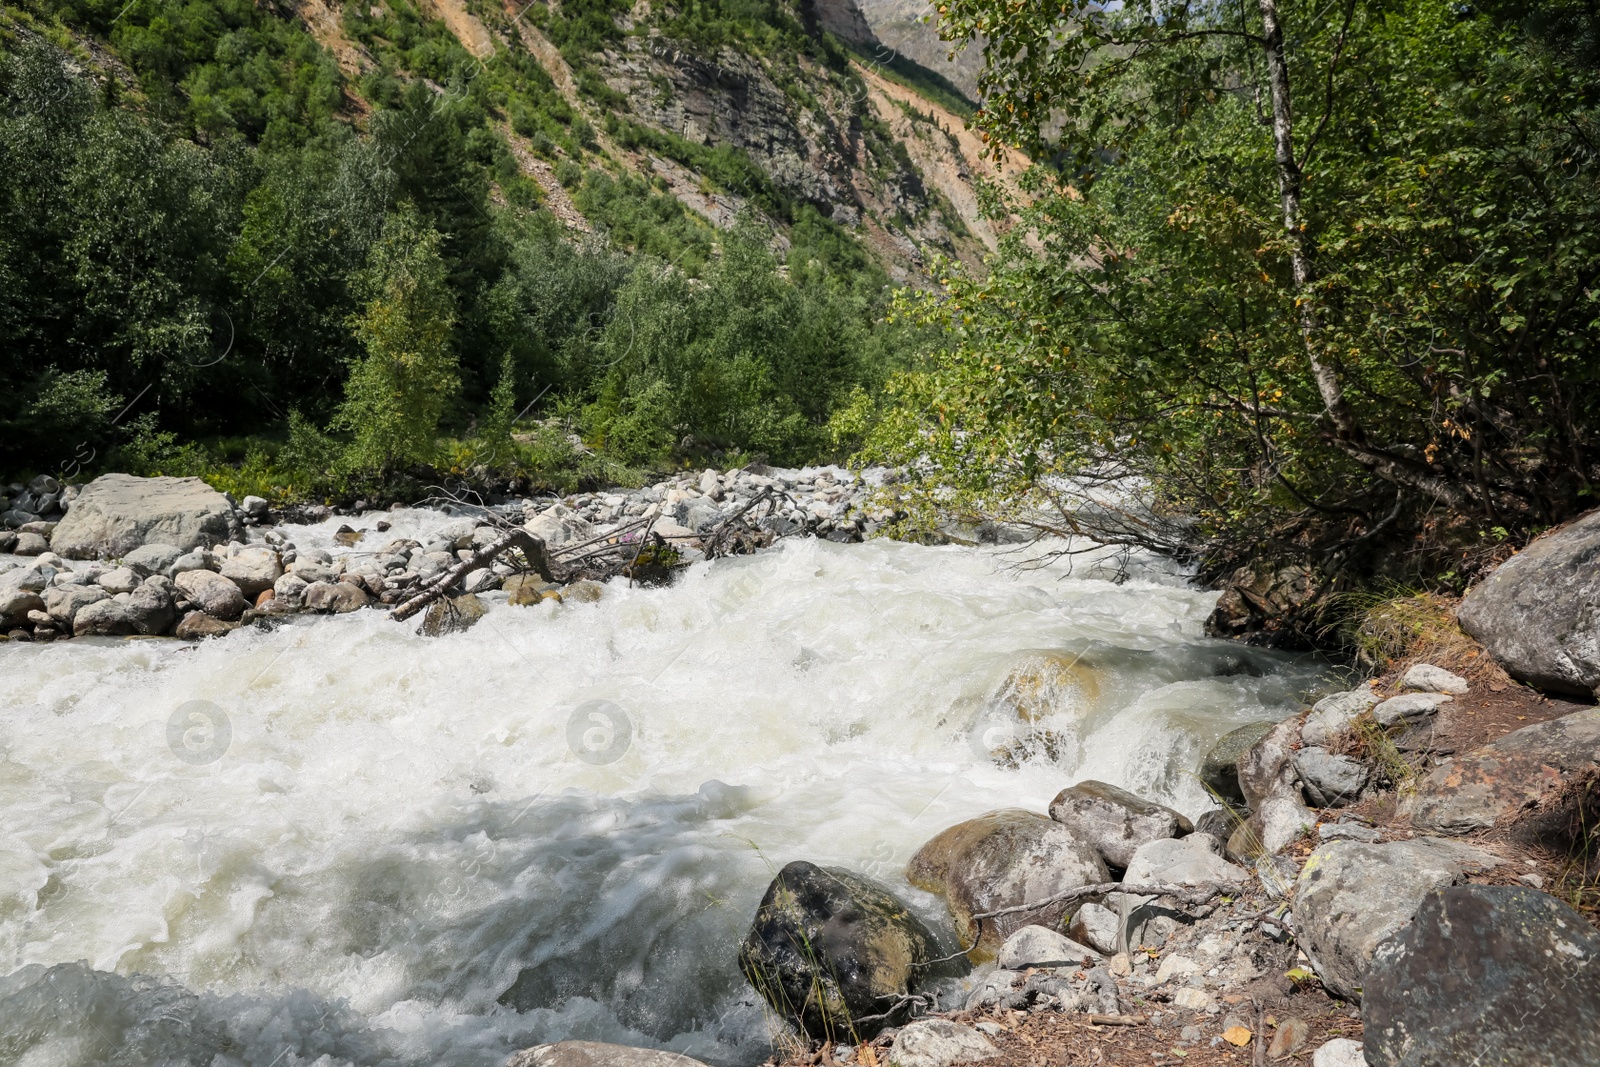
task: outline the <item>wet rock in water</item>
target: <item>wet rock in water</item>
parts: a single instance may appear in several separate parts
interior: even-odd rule
[[[1100,904],[1090,903],[1080,907],[1073,916],[1068,928],[1068,935],[1074,940],[1092,947],[1101,954],[1109,956],[1119,951],[1120,920],[1116,912]]]
[[[1239,781],[1239,761],[1263,738],[1275,728],[1276,722],[1264,721],[1245,725],[1231,731],[1218,740],[1205,757],[1199,770],[1201,783],[1214,795],[1228,802],[1243,802],[1244,796]]]
[[[1490,827],[1523,811],[1547,805],[1575,782],[1600,771],[1600,709],[1586,709],[1557,719],[1525,727],[1434,769],[1400,808],[1416,828],[1457,835]]]
[[[1308,794],[1319,807],[1341,806],[1352,803],[1359,798],[1371,779],[1371,769],[1366,765],[1348,756],[1333,754],[1322,748],[1307,746],[1296,754],[1296,768]]]
[[[1006,939],[997,956],[996,963],[1002,969],[1021,971],[1034,967],[1078,966],[1086,959],[1098,961],[1102,953],[1083,944],[1078,943],[1054,930],[1031,924],[1019,930]]]
[[[1000,1051],[987,1037],[970,1027],[944,1019],[926,1019],[907,1025],[896,1035],[888,1056],[889,1067],[945,1067],[999,1057]]]
[[[1179,837],[1192,831],[1193,826],[1188,819],[1173,809],[1144,799],[1130,792],[1102,782],[1090,780],[1078,783],[1061,791],[1048,806],[1051,818],[1069,827],[1096,847],[1107,865],[1125,869],[1139,847],[1151,841]]]
[[[154,574],[162,574],[172,577],[171,570],[174,564],[183,554],[177,547],[159,543],[147,543],[126,554],[122,561],[124,566],[130,569],[142,579]]]
[[[1535,687],[1589,697],[1600,688],[1600,568],[1594,564],[1600,552],[1600,510],[1594,510],[1562,528],[1546,533],[1510,558],[1469,592],[1458,607],[1457,618],[1462,629],[1477,639],[1512,676]]]
[[[1370,688],[1362,686],[1352,690],[1324,697],[1316,703],[1301,729],[1301,738],[1306,745],[1326,746],[1348,730],[1351,722],[1361,714],[1379,703],[1379,698]]]
[[[1470,687],[1466,679],[1450,671],[1432,664],[1419,663],[1409,667],[1399,683],[1402,689],[1457,695],[1464,695],[1469,691]]]
[[[193,604],[208,615],[221,620],[237,620],[246,608],[246,599],[237,585],[220,574],[206,570],[196,570],[180,573],[174,582],[178,590]]]
[[[106,474],[84,487],[51,537],[52,549],[68,559],[119,558],[145,544],[153,542],[172,545],[183,551],[228,541],[243,535],[239,516],[226,497],[197,478],[140,478],[125,474]]]
[[[1207,636],[1230,637],[1264,632],[1274,634],[1293,630],[1298,610],[1311,599],[1316,589],[1315,577],[1308,568],[1298,564],[1277,568],[1268,565],[1247,566],[1237,569],[1225,583],[1215,608],[1204,625]]]
[[[584,579],[569,584],[562,591],[563,598],[583,603],[592,603],[601,600],[605,591],[605,586],[598,582],[592,580]]]
[[[74,620],[74,632],[79,635],[153,635],[165,633],[172,628],[175,619],[174,598],[170,581],[160,577],[152,577],[131,592],[117,594],[108,599],[86,605],[79,610]]]
[[[905,1020],[910,1008],[902,999],[930,981],[951,973],[950,964],[934,965],[930,962],[944,955],[931,932],[886,889],[847,871],[796,861],[785,866],[767,889],[740,952],[740,966],[747,979],[773,1009],[813,1038],[854,1042]]]
[[[1366,1060],[1373,1067],[1454,1067],[1459,1064],[1538,1065],[1542,1067],[1591,1067],[1600,1049],[1600,935],[1578,912],[1553,897],[1525,887],[1469,885],[1429,893],[1411,924],[1379,947],[1368,974],[1362,1009]]]
[[[982,921],[982,938],[974,944],[974,915],[1037,901],[1076,887],[1110,881],[1109,871],[1094,846],[1071,829],[1042,815],[1020,809],[1001,809],[951,827],[922,846],[909,863],[906,876],[913,885],[944,896],[953,917],[961,944],[972,946],[969,955],[975,962],[992,957],[1010,933],[1030,924],[1057,926],[1069,905],[1053,904]]]
[[[1058,714],[1078,715],[1090,711],[1100,696],[1099,672],[1081,659],[1080,654],[1072,652],[1033,652],[1007,676],[998,693],[999,701],[1013,710],[1018,721],[1033,722]]]
[[[1361,1042],[1346,1038],[1336,1038],[1325,1043],[1318,1048],[1311,1059],[1312,1067],[1369,1067]]]
[[[287,567],[289,572],[299,577],[309,584],[338,582],[343,573],[344,565],[342,560],[334,561],[324,552],[310,552],[299,557]]]
[[[220,572],[222,576],[234,582],[247,598],[253,599],[263,591],[272,588],[274,583],[283,572],[278,554],[273,548],[262,546],[247,546],[220,560]]]
[[[1326,987],[1341,997],[1354,998],[1360,994],[1377,945],[1410,921],[1426,896],[1433,890],[1456,883],[1470,873],[1490,869],[1500,862],[1491,853],[1457,842],[1425,837],[1373,845],[1344,840],[1323,844],[1313,851],[1302,868],[1295,891],[1295,925],[1297,941]]]
[[[505,580],[503,587],[510,594],[508,602],[513,605],[521,606],[537,604],[547,600],[553,600],[559,603],[564,599],[563,588],[559,584],[548,581],[535,574],[513,575]]]
[[[1276,796],[1264,801],[1234,833],[1229,839],[1225,851],[1230,858],[1241,864],[1251,863],[1263,857],[1276,855],[1316,823],[1316,816],[1295,796]]]
[[[175,637],[187,640],[196,640],[207,637],[222,636],[232,631],[237,625],[226,622],[203,611],[195,610],[187,613],[179,622],[174,632]]]
[[[1239,787],[1251,809],[1257,809],[1270,798],[1298,795],[1298,781],[1294,763],[1295,751],[1300,740],[1300,729],[1295,720],[1291,719],[1275,725],[1238,762]]]
[[[304,600],[304,594],[310,583],[298,575],[291,573],[286,573],[278,578],[273,587],[275,595],[274,599],[284,604],[291,604],[295,606],[303,606]]]
[[[570,1040],[540,1045],[517,1052],[505,1061],[504,1067],[707,1067],[703,1063],[684,1054],[660,1050],[597,1042]]]
[[[304,602],[307,609],[315,612],[346,613],[360,609],[369,603],[370,598],[364,590],[349,582],[314,582],[308,585],[304,594]]]
[[[436,637],[452,633],[463,632],[472,627],[487,611],[486,605],[473,593],[464,593],[453,597],[442,597],[429,605],[417,632],[423,636]]]
[[[469,572],[462,581],[462,589],[467,593],[472,594],[501,588],[502,578],[487,567]]]

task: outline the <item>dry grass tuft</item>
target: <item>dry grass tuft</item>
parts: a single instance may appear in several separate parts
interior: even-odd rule
[[[1355,650],[1358,661],[1378,675],[1410,663],[1427,662],[1453,671],[1473,681],[1501,689],[1511,681],[1477,641],[1461,630],[1455,619],[1459,598],[1435,593],[1417,592],[1396,587],[1378,592],[1342,594],[1332,608],[1337,620],[1330,628],[1339,630]]]

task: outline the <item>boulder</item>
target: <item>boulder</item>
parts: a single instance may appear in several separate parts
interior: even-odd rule
[[[130,592],[141,584],[144,579],[130,568],[125,566],[115,568],[101,573],[96,580],[99,585],[114,594]]]
[[[45,537],[38,533],[24,530],[19,532],[15,535],[15,543],[11,550],[16,556],[36,556],[41,555],[51,550],[50,544]]]
[[[84,606],[111,598],[112,593],[98,585],[70,584],[59,586],[53,586],[46,591],[44,598],[44,608],[59,625],[70,630],[77,614]]]
[[[1277,724],[1271,721],[1263,721],[1242,726],[1224,735],[1207,753],[1198,772],[1200,780],[1209,792],[1227,802],[1241,802],[1245,799],[1239,783],[1239,762],[1258,742],[1274,729]]]
[[[1208,636],[1231,637],[1262,631],[1273,633],[1294,627],[1297,612],[1316,595],[1317,583],[1313,574],[1306,566],[1296,564],[1278,568],[1267,565],[1255,565],[1238,568],[1226,581],[1213,613],[1207,619],[1205,629]]]
[[[1380,698],[1368,687],[1359,687],[1352,690],[1327,696],[1317,702],[1301,728],[1301,738],[1306,745],[1324,746],[1345,732],[1354,719],[1380,702]]]
[[[1125,869],[1140,846],[1152,841],[1179,837],[1193,830],[1192,822],[1176,811],[1109,784],[1092,780],[1078,783],[1061,791],[1048,807],[1051,818],[1069,827],[1096,847],[1109,867]]]
[[[1217,855],[1217,841],[1206,834],[1197,833],[1181,839],[1153,841],[1141,847],[1131,861],[1124,875],[1124,881],[1133,884],[1147,884],[1156,882],[1195,885],[1212,883],[1240,884],[1247,880],[1248,872]]]
[[[1321,1045],[1312,1056],[1311,1067],[1370,1067],[1364,1055],[1362,1042],[1346,1038],[1335,1038]]]
[[[1457,842],[1427,837],[1377,844],[1339,840],[1321,845],[1311,853],[1300,874],[1295,891],[1295,924],[1297,941],[1328,990],[1347,998],[1359,997],[1376,947],[1410,920],[1429,892],[1500,863],[1491,853]]]
[[[74,619],[74,634],[79,635],[152,635],[165,633],[172,628],[175,618],[174,599],[171,581],[161,577],[152,577],[131,592],[119,593],[107,599],[85,605],[79,609]]]
[[[1109,873],[1096,848],[1070,828],[1043,815],[1019,809],[1001,809],[951,827],[922,846],[909,863],[906,877],[916,886],[944,896],[963,945],[972,946],[968,954],[975,962],[992,957],[1010,933],[1030,924],[1057,926],[1069,906],[1055,903],[982,921],[982,938],[974,938],[974,915],[1042,900],[1069,889],[1110,881]]]
[[[269,501],[264,498],[253,495],[246,495],[240,503],[240,510],[247,516],[258,521],[268,518],[270,507]]]
[[[1366,1062],[1375,1067],[1488,1064],[1590,1067],[1600,1051],[1600,935],[1579,913],[1553,897],[1525,887],[1467,885],[1429,893],[1410,925],[1380,945],[1369,969],[1362,1011]]]
[[[1300,725],[1291,719],[1278,724],[1251,747],[1238,763],[1239,786],[1249,807],[1257,810],[1268,798],[1299,794],[1294,759],[1295,750],[1300,740]]]
[[[919,1020],[905,1027],[896,1035],[888,1056],[889,1067],[946,1067],[998,1057],[1002,1053],[989,1039],[973,1028],[945,1019]]]
[[[118,558],[149,542],[173,545],[183,551],[213,545],[240,536],[242,529],[238,516],[226,497],[197,478],[140,478],[124,474],[106,474],[84,487],[51,537],[52,548],[66,558]]]
[[[1592,697],[1600,684],[1600,521],[1600,509],[1539,538],[1505,562],[1469,592],[1458,608],[1457,617],[1462,629],[1477,639],[1513,677],[1540,688]]]
[[[547,546],[552,549],[565,544],[585,541],[593,537],[593,527],[572,509],[557,503],[526,522],[523,527],[537,537],[541,538]]]
[[[1410,667],[1403,676],[1400,683],[1402,689],[1456,695],[1466,694],[1470,687],[1466,679],[1443,668],[1428,663],[1419,663]]]
[[[155,574],[162,574],[172,577],[171,568],[183,554],[176,546],[158,543],[147,543],[126,554],[122,561],[123,565],[131,570],[142,579]]]
[[[274,549],[264,546],[247,546],[222,559],[220,563],[220,574],[235,583],[247,598],[253,599],[263,591],[271,588],[283,571],[278,554]]]
[[[703,1063],[684,1054],[661,1050],[596,1042],[568,1040],[524,1049],[514,1054],[505,1061],[504,1067],[707,1067]]]
[[[1398,725],[1414,725],[1432,719],[1439,707],[1453,698],[1445,693],[1407,693],[1379,702],[1372,710],[1373,716],[1379,724],[1387,728]]]
[[[215,619],[231,621],[239,619],[248,604],[238,585],[219,574],[208,570],[194,570],[180,573],[173,584],[198,608]]]
[[[1274,797],[1263,802],[1233,834],[1229,839],[1225,850],[1228,856],[1239,863],[1252,863],[1260,858],[1276,855],[1317,822],[1316,817],[1301,801],[1298,795]]]
[[[346,613],[358,610],[369,603],[370,598],[364,590],[349,582],[313,582],[306,587],[303,598],[306,608],[311,611],[335,613]]]
[[[997,1005],[1008,1008],[1026,1007],[1028,997],[1021,987],[1025,979],[1021,972],[996,968],[977,978],[963,1005],[965,1010],[974,1011]]]
[[[14,588],[0,588],[0,618],[6,625],[22,625],[31,611],[47,610],[47,602],[34,589]]]
[[[1194,820],[1196,833],[1205,833],[1219,841],[1225,842],[1244,821],[1248,814],[1224,807],[1219,807],[1207,810]]]
[[[1485,828],[1556,797],[1571,783],[1600,770],[1600,709],[1587,709],[1549,721],[1525,727],[1434,769],[1401,806],[1414,827],[1457,835]]]
[[[179,622],[174,631],[174,636],[186,640],[196,640],[207,637],[220,636],[235,630],[237,624],[226,622],[203,611],[195,610],[187,613]]]
[[[1109,956],[1119,951],[1120,918],[1116,912],[1100,904],[1088,903],[1079,908],[1068,926],[1068,934],[1073,940],[1091,947],[1101,954]]]
[[[740,966],[747,979],[773,1009],[815,1039],[852,1041],[873,1036],[883,1027],[905,1021],[910,1008],[902,999],[925,983],[951,972],[930,962],[944,955],[930,930],[887,890],[848,871],[798,861],[785,865],[767,889],[740,952]]]
[[[295,573],[286,573],[278,578],[274,583],[273,589],[276,600],[298,606],[303,604],[304,594],[310,583]]]
[[[1313,802],[1320,807],[1341,806],[1356,801],[1371,780],[1371,770],[1367,765],[1346,755],[1333,754],[1322,748],[1309,746],[1298,751],[1295,761],[1297,772]]]
[[[208,570],[215,571],[220,569],[215,556],[209,549],[200,548],[192,550],[176,558],[165,572],[168,577],[175,579],[178,574],[193,570]]]
[[[309,584],[338,582],[344,570],[343,560],[335,561],[314,556],[302,556],[289,565],[288,571]]]
[[[1078,966],[1086,959],[1098,961],[1102,954],[1093,948],[1078,943],[1054,930],[1039,925],[1030,925],[1018,930],[1007,938],[996,957],[997,966],[1006,970],[1023,971],[1031,967],[1049,967]]]

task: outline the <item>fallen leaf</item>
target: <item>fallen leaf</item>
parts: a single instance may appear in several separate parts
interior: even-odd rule
[[[1223,1032],[1223,1039],[1235,1046],[1242,1047],[1249,1044],[1253,1036],[1250,1030],[1242,1026],[1234,1026]]]

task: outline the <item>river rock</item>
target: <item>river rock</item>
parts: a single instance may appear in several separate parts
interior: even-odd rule
[[[84,487],[52,536],[52,548],[66,558],[120,558],[144,544],[154,542],[173,545],[183,551],[227,541],[242,535],[240,519],[226,497],[197,478],[140,478],[124,474],[106,474]]]
[[[1506,561],[1468,593],[1456,612],[1461,628],[1478,640],[1513,677],[1540,688],[1592,697],[1600,686],[1600,565],[1600,510],[1596,510],[1561,528],[1545,534]]]
[[[901,902],[883,888],[847,871],[796,861],[785,866],[769,886],[759,906],[751,929],[740,949],[741,971],[776,1013],[799,1025],[810,1037],[826,1040],[852,1040],[873,1036],[885,1026],[904,1021],[909,1007],[898,1000],[931,979],[948,972],[929,963],[942,955],[932,934]]]
[[[222,620],[203,611],[193,610],[185,614],[174,629],[174,636],[186,640],[197,640],[207,637],[220,636],[232,631],[237,625]]]
[[[165,633],[172,628],[175,619],[174,600],[170,581],[160,576],[150,578],[131,592],[119,593],[107,599],[85,605],[79,609],[74,619],[74,632],[78,635],[152,635]]]
[[[592,526],[573,510],[557,503],[525,522],[524,528],[537,537],[542,538],[547,547],[552,549],[565,544],[585,541],[594,536]]]
[[[130,568],[124,566],[107,571],[99,575],[97,579],[98,584],[113,594],[130,592],[141,584],[144,579]]]
[[[1268,798],[1298,794],[1298,783],[1294,760],[1295,749],[1300,739],[1300,726],[1292,718],[1278,724],[1266,734],[1238,761],[1239,787],[1251,809],[1258,809]]]
[[[1527,808],[1533,808],[1583,777],[1600,771],[1600,709],[1587,709],[1550,721],[1525,727],[1434,769],[1401,806],[1414,827],[1452,834],[1461,834],[1491,826]]]
[[[1296,796],[1277,796],[1263,802],[1233,834],[1229,839],[1225,850],[1228,856],[1239,863],[1253,863],[1260,858],[1273,856],[1280,852],[1316,823],[1316,817]]]
[[[1359,996],[1376,947],[1410,920],[1429,892],[1455,883],[1468,874],[1490,869],[1500,862],[1494,855],[1467,845],[1438,838],[1426,837],[1376,844],[1336,840],[1314,849],[1301,871],[1295,892],[1295,924],[1297,941],[1328,990],[1349,999]]]
[[[1351,722],[1362,713],[1378,704],[1381,699],[1368,687],[1359,687],[1352,690],[1327,696],[1317,702],[1301,728],[1301,738],[1305,744],[1324,747],[1347,730]]]
[[[81,584],[68,584],[50,587],[44,595],[44,608],[56,622],[65,629],[70,630],[79,610],[88,605],[110,598],[112,594],[107,590],[97,585]],[[0,615],[7,614],[0,609]]]
[[[1346,1038],[1335,1038],[1320,1046],[1313,1055],[1311,1063],[1313,1067],[1370,1067],[1364,1055],[1362,1042]]]
[[[1143,846],[1136,852],[1123,876],[1125,884],[1241,885],[1248,880],[1248,872],[1217,855],[1218,842],[1207,834],[1195,833],[1183,838],[1153,841]],[[1178,927],[1193,922],[1187,913],[1160,906],[1152,896],[1116,893],[1107,895],[1106,907],[1116,909],[1120,931],[1125,929],[1127,945],[1160,944]]]
[[[220,560],[220,574],[235,583],[247,598],[253,599],[263,591],[272,588],[275,581],[283,572],[278,554],[274,549],[264,546],[247,546]]]
[[[1404,689],[1464,696],[1471,688],[1466,679],[1450,671],[1432,664],[1418,663],[1410,667],[1401,679],[1400,685]]]
[[[158,543],[147,543],[129,552],[122,560],[123,565],[130,569],[142,579],[154,574],[164,574],[171,578],[171,568],[184,553],[174,546]]]
[[[1196,833],[1205,833],[1217,840],[1225,842],[1244,821],[1248,813],[1241,813],[1225,806],[1206,810],[1194,820]]]
[[[1111,880],[1106,865],[1093,845],[1070,828],[1047,817],[1020,809],[1001,809],[951,827],[923,845],[908,864],[907,877],[915,886],[945,896],[962,944],[972,946],[969,955],[976,961],[992,956],[1011,933],[1032,923],[1055,927],[1069,906],[1054,904],[983,921],[981,938],[974,944],[973,915],[1041,900],[1070,889]]]
[[[1319,807],[1341,806],[1356,801],[1370,781],[1371,771],[1368,766],[1346,755],[1333,754],[1322,748],[1307,746],[1296,754],[1296,769],[1307,790]]]
[[[1117,913],[1101,904],[1090,903],[1081,906],[1073,916],[1068,928],[1068,934],[1073,940],[1091,947],[1103,955],[1110,956],[1119,951],[1119,934],[1121,923]]]
[[[506,1060],[503,1067],[707,1067],[703,1063],[684,1054],[660,1050],[596,1042],[568,1040],[521,1050]]]
[[[970,1027],[945,1019],[923,1019],[904,1027],[896,1036],[888,1055],[889,1067],[945,1067],[999,1057],[1000,1051],[987,1037]]]
[[[344,561],[327,558],[327,553],[309,553],[298,557],[289,565],[288,570],[309,584],[338,582],[344,570]]]
[[[220,568],[215,555],[209,549],[199,548],[183,554],[173,561],[164,573],[170,578],[175,579],[179,573],[195,570],[205,570],[216,571]]]
[[[36,556],[41,555],[51,550],[50,545],[46,538],[37,532],[22,530],[16,534],[12,553],[19,556]]]
[[[274,583],[273,588],[275,599],[288,604],[303,606],[304,600],[304,594],[310,583],[295,573],[284,573]]]
[[[1374,1067],[1426,1067],[1465,1064],[1538,1065],[1542,1067],[1589,1067],[1595,1063],[1600,1037],[1600,934],[1578,913],[1556,898],[1525,887],[1468,885],[1428,893],[1410,925],[1380,945],[1369,969],[1362,1010],[1366,1059]]]
[[[1084,959],[1099,960],[1102,954],[1097,950],[1076,942],[1054,930],[1039,925],[1030,925],[1018,930],[1006,939],[996,958],[997,966],[1003,969],[1023,971],[1031,967],[1078,966]]]
[[[1437,712],[1439,707],[1453,699],[1449,694],[1431,693],[1408,693],[1379,702],[1371,711],[1377,722],[1386,728],[1397,725],[1413,725],[1430,720]]]
[[[337,582],[314,582],[309,584],[304,593],[304,602],[307,610],[331,613],[346,613],[358,610],[369,603],[370,598],[364,590],[350,582],[341,581]]]
[[[26,621],[29,611],[47,610],[46,602],[37,591],[21,588],[0,588],[0,621],[9,626],[20,626]]]
[[[1306,567],[1298,564],[1277,568],[1264,564],[1240,567],[1226,581],[1213,613],[1207,619],[1205,629],[1208,636],[1231,637],[1264,630],[1274,632],[1293,627],[1297,611],[1314,596],[1317,586],[1315,575]]]
[[[1049,813],[1052,819],[1069,827],[1096,847],[1109,867],[1125,869],[1141,845],[1157,840],[1179,837],[1192,831],[1193,826],[1188,819],[1176,811],[1104,782],[1090,780],[1078,783],[1061,791],[1050,804]]]
[[[1231,731],[1218,740],[1205,756],[1198,773],[1202,784],[1215,796],[1227,802],[1243,802],[1245,798],[1239,783],[1239,761],[1278,724],[1270,720],[1245,725]]]
[[[231,621],[239,618],[247,606],[246,599],[237,585],[222,575],[208,570],[194,570],[180,573],[173,583],[198,609],[217,619]]]

